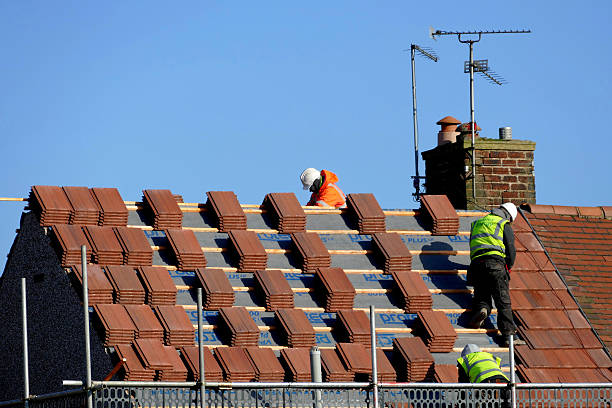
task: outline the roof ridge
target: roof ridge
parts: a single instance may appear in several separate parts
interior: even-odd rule
[[[572,216],[582,218],[590,218],[607,219],[612,220],[612,206],[576,206],[554,205],[535,204],[523,203],[520,207],[524,210],[534,214],[551,214],[565,216]]]

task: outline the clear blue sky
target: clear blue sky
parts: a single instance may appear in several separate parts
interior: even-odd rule
[[[438,120],[448,114],[469,122],[469,76],[462,71],[469,50],[454,37],[427,38],[428,26],[443,30],[531,29],[533,34],[486,36],[475,47],[475,59],[488,59],[491,67],[510,82],[502,88],[476,78],[476,117],[485,137],[497,137],[498,127],[512,126],[514,138],[536,141],[535,166],[537,201],[543,204],[576,205],[611,205],[610,158],[612,147],[608,121],[611,115],[611,37],[612,7],[609,1],[562,2],[554,1],[436,1],[226,2],[210,1],[0,1],[0,132],[2,136],[2,197],[26,197],[33,184],[117,187],[125,200],[140,200],[143,188],[168,188],[191,202],[203,202],[208,190],[234,190],[242,203],[259,204],[267,192],[294,191],[302,202],[308,198],[297,180],[302,169],[310,166],[335,170],[346,193],[372,192],[384,208],[416,208],[410,176],[414,174],[410,62],[408,49],[411,43],[433,48],[440,57],[439,63],[417,59],[417,85],[421,151],[435,147]],[[2,265],[15,236],[23,203],[0,202],[0,261]]]

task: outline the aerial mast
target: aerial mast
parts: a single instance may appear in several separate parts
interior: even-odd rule
[[[531,30],[505,30],[483,31],[450,31],[434,30],[430,27],[430,37],[435,40],[436,36],[453,35],[457,35],[459,42],[469,45],[469,61],[464,64],[464,72],[469,72],[470,76],[470,117],[471,139],[471,170],[473,199],[476,200],[476,190],[475,151],[475,123],[474,100],[474,72],[480,72],[489,80],[498,85],[502,85],[503,81],[499,76],[489,70],[487,60],[474,61],[473,54],[473,44],[479,42],[483,35],[494,34],[512,34],[531,33]]]
[[[418,144],[417,106],[416,93],[415,54],[417,54],[436,62],[438,61],[438,57],[432,49],[421,47],[415,44],[411,44],[411,62],[412,84],[413,117],[413,125],[415,156],[415,176],[413,176],[413,185],[415,189],[415,193],[413,195],[416,201],[420,201],[420,180],[423,176],[419,176]]]

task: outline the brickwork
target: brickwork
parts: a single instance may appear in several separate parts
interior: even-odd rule
[[[455,143],[448,143],[422,153],[426,166],[426,194],[446,194],[456,209],[465,209],[494,208],[504,202],[511,201],[518,205],[525,203],[533,204],[536,200],[535,190],[534,159],[535,142],[519,140],[506,140],[477,138],[475,142],[475,179],[476,197],[474,201],[473,194],[471,144],[470,140],[459,137]]]

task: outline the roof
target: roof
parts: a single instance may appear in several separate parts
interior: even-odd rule
[[[547,205],[530,205],[522,207],[526,217],[548,254],[590,322],[609,349],[612,344],[612,327],[609,323],[612,319],[612,261],[612,206],[596,207],[582,207]]]
[[[252,347],[272,350],[283,368],[285,381],[304,380],[302,351],[314,345],[337,354],[324,353],[324,378],[360,379],[369,363],[362,360],[370,341],[367,314],[374,304],[379,361],[396,372],[384,371],[385,381],[453,381],[448,365],[455,365],[464,344],[472,343],[502,359],[504,371],[508,371],[508,350],[498,345],[495,309],[482,330],[467,328],[472,292],[465,280],[469,259],[469,231],[471,222],[486,213],[454,210],[445,196],[423,196],[421,208],[414,210],[383,210],[372,194],[348,194],[348,209],[326,209],[300,206],[294,193],[270,193],[258,204],[240,204],[235,192],[206,192],[199,203],[183,203],[181,197],[166,190],[144,190],[141,201],[123,201],[115,189],[68,189],[55,186],[33,186],[28,207],[42,228],[27,227],[25,217],[8,260],[0,296],[7,304],[19,303],[16,288],[11,295],[6,279],[16,282],[19,275],[27,275],[42,252],[52,251],[57,255],[43,268],[58,268],[68,279],[56,276],[52,282],[72,292],[71,308],[78,311],[80,244],[88,246],[91,302],[114,304],[94,307],[95,341],[111,360],[93,366],[112,366],[121,356],[129,359],[115,379],[157,378],[189,379],[197,377],[192,352],[197,332],[196,287],[204,288],[204,343],[214,356],[206,370],[208,378],[253,379],[279,372],[255,363],[263,360]],[[517,350],[519,374],[522,381],[549,382],[566,381],[580,371],[580,381],[605,381],[611,379],[612,362],[524,218],[515,220],[518,253],[510,288],[517,323],[529,346]],[[555,358],[570,351],[583,358],[566,362]],[[36,323],[43,327],[60,324],[46,318]],[[427,367],[411,368],[411,360],[426,361]],[[145,314],[128,304],[150,305]],[[236,357],[249,353],[251,366]],[[51,339],[59,345],[72,339]],[[91,202],[96,203],[98,211],[91,214]],[[1,330],[10,325],[0,320]],[[50,302],[54,295],[45,291]]]

